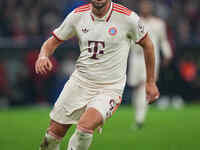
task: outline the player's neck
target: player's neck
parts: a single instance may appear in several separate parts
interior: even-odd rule
[[[141,17],[145,18],[149,18],[153,16],[150,14],[141,14]]]
[[[93,7],[92,10],[93,14],[98,17],[101,18],[105,16],[109,10],[111,6],[111,2],[109,1],[110,2],[106,4],[105,7],[101,8],[102,9],[97,9]]]

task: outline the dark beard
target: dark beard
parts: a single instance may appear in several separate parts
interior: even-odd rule
[[[100,5],[96,5],[96,3],[95,2],[91,2],[93,7],[96,9],[100,9],[106,6],[106,3],[104,3]]]

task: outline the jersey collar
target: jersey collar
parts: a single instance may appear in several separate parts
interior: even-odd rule
[[[105,16],[101,18],[100,18],[96,16],[92,13],[92,9],[91,12],[90,14],[93,21],[104,21],[108,22],[109,21],[112,14],[113,4],[113,3],[112,1],[109,9],[109,10]]]

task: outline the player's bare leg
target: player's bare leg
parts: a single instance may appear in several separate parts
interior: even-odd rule
[[[101,114],[97,110],[93,108],[89,108],[81,117],[78,123],[77,128],[75,132],[70,139],[67,150],[88,150],[89,146],[90,146],[92,141],[93,135],[94,130],[103,123],[103,119]]]
[[[65,135],[68,130],[71,126],[72,125],[66,125],[60,124],[52,120],[50,122],[49,128],[48,128],[45,136],[41,145],[40,146],[40,150],[59,150],[60,143],[62,139]]]
[[[137,127],[140,128],[143,126],[146,115],[147,109],[148,104],[146,98],[145,83],[141,83],[140,85],[135,88],[134,93],[133,95],[132,93],[132,104],[134,104],[135,110],[135,118]]]

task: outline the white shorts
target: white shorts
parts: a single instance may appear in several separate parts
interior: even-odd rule
[[[53,109],[50,114],[50,118],[55,121],[61,124],[77,124],[82,114],[89,108],[94,108],[101,113],[102,117],[103,117],[104,121],[108,118],[110,117],[120,104],[121,102],[121,93],[118,92],[114,90],[110,90],[108,86],[106,85],[105,85],[101,87],[96,86],[96,88],[87,86],[87,84],[73,77],[71,77],[65,85],[62,91],[55,104]]]

